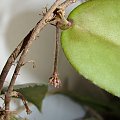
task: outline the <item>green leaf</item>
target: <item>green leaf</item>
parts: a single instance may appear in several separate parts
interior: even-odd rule
[[[37,107],[40,112],[41,110],[42,100],[44,99],[46,92],[47,94],[48,86],[44,84],[34,83],[26,83],[28,84],[16,85],[14,86],[14,90],[21,93],[25,98],[26,100],[32,103]],[[4,88],[2,92],[6,90],[8,88]]]
[[[118,0],[91,0],[87,2],[80,5],[71,12],[68,18],[72,20],[73,21],[73,25],[68,29],[63,31],[61,35],[61,38],[62,46],[66,55],[66,56],[70,62],[78,72],[86,78],[90,80],[95,84],[109,92],[119,97],[120,97],[120,1]]]

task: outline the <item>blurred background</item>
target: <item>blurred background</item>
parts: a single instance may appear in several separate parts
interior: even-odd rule
[[[19,43],[35,25],[41,18],[42,16],[38,14],[41,14],[43,10],[44,11],[45,11],[45,7],[49,8],[54,2],[56,0],[1,0],[0,7],[0,71],[2,71],[2,69],[7,59],[11,53]],[[32,63],[29,63],[24,66],[20,72],[20,74],[17,79],[16,84],[30,83],[34,82],[38,83],[48,83],[48,79],[52,74],[53,68],[55,40],[55,30],[54,26],[49,25],[43,29],[39,35],[37,39],[33,44],[27,57],[26,61],[32,60],[36,61],[35,62],[36,67],[33,69]],[[42,113],[39,113],[36,107],[32,106],[31,108],[33,112],[31,115],[27,116],[25,112],[25,111],[20,114],[21,117],[26,117],[30,119],[31,120],[81,120],[81,118],[85,116],[86,110],[81,106],[83,105],[78,104],[67,97],[62,95],[55,95],[51,96],[46,96],[46,97],[43,101]],[[58,68],[59,68],[59,74],[60,78],[62,81],[62,85],[61,89],[65,91],[71,91],[81,96],[87,96],[95,100],[95,99],[108,100],[108,101],[111,99],[109,94],[102,90],[97,87],[90,82],[86,80],[75,71],[69,63],[65,57],[63,52],[61,48],[60,48]],[[76,3],[67,8],[66,13],[66,17],[72,9],[76,6],[85,1],[83,0],[82,0]],[[15,67],[13,66],[6,80],[5,85],[8,85],[12,74]],[[55,91],[57,90],[51,87],[49,91]]]

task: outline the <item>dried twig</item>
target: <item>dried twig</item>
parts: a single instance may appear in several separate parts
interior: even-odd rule
[[[1,91],[2,90],[5,79],[12,65],[16,59],[20,54],[21,52],[21,54],[20,58],[16,67],[13,75],[9,86],[7,91],[5,95],[5,111],[6,113],[5,120],[9,120],[9,106],[11,98],[11,96],[10,95],[13,90],[13,85],[14,87],[15,82],[20,70],[24,63],[25,59],[26,56],[28,52],[30,47],[40,31],[52,20],[56,13],[53,12],[56,10],[58,10],[58,8],[62,10],[63,12],[64,10],[64,9],[72,3],[73,3],[77,0],[66,0],[64,3],[60,4],[60,0],[56,0],[54,4],[51,7],[46,13],[43,17],[29,33],[24,39],[13,52],[8,59],[5,66],[4,67],[0,76],[0,93]],[[54,74],[56,70],[56,67],[53,69],[55,69]],[[57,62],[55,62],[55,66],[56,66]],[[57,61],[57,58],[55,58],[56,60]],[[60,21],[55,21],[58,22]]]
[[[66,0],[66,1],[62,3],[59,7],[60,8],[63,10],[64,10],[69,6],[74,3],[78,1],[76,0]]]
[[[58,64],[57,66],[58,62],[58,58],[59,48],[59,28],[56,22],[56,41],[55,48],[56,46],[55,50],[55,54],[54,63],[54,68],[52,77],[49,78],[49,83],[53,85],[54,85],[54,86],[59,88],[59,87],[61,84],[61,82],[58,76],[58,69],[57,71]]]
[[[9,112],[10,100],[10,93],[12,92],[14,84],[15,84],[16,79],[21,67],[22,67],[23,64],[26,56],[30,47],[32,44],[32,43],[35,39],[38,34],[43,28],[43,27],[47,25],[48,22],[47,21],[52,18],[52,15],[51,14],[53,13],[57,6],[59,6],[60,2],[60,0],[56,0],[56,1],[48,11],[44,17],[39,21],[33,29],[30,35],[28,42],[25,47],[19,60],[13,75],[9,86],[7,92],[5,96],[5,107],[6,115],[5,119],[8,120],[9,120],[9,114],[8,110]]]
[[[31,30],[29,33],[20,43],[12,53],[8,59],[1,73],[0,78],[0,94],[3,87],[3,85],[5,81],[7,75],[11,67],[16,59],[22,51],[26,45],[29,39],[32,32]]]
[[[10,96],[12,97],[16,97],[21,99],[25,107],[27,114],[30,114],[32,112],[29,108],[27,104],[27,102],[23,95],[19,92],[15,91],[12,91]]]

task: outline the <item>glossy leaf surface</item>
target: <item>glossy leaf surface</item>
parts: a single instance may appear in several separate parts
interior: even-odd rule
[[[66,56],[75,69],[86,78],[90,80],[95,84],[109,92],[117,96],[120,96],[120,1],[118,0],[91,0],[87,2],[80,5],[71,12],[68,18],[68,19],[72,19],[73,23],[72,27],[62,32],[61,37],[62,46],[66,55]]]

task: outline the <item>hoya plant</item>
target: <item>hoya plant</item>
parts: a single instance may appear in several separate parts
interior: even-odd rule
[[[119,20],[120,20],[119,16],[120,12],[119,9],[120,1],[118,0],[91,0],[79,6],[72,11],[69,16],[68,19],[72,21],[72,23],[71,28],[68,29],[62,32],[61,36],[62,46],[66,55],[66,56],[70,62],[78,72],[88,79],[92,81],[95,84],[109,92],[119,97],[120,95],[120,76],[119,69],[120,71],[119,54],[119,43],[120,45],[119,38]]]
[[[32,83],[21,85],[14,85],[17,79],[21,67],[25,65],[25,59],[28,52],[32,44],[35,40],[39,32],[48,24],[55,26],[56,30],[56,41],[55,56],[53,74],[49,79],[49,83],[56,87],[61,86],[61,82],[59,76],[57,68],[59,47],[59,39],[65,55],[70,63],[76,71],[94,84],[98,86],[108,92],[118,97],[120,96],[120,50],[120,30],[120,0],[89,0],[81,4],[72,10],[67,19],[65,16],[65,9],[73,3],[77,2],[77,0],[66,0],[62,3],[61,0],[56,0],[53,4],[50,9],[46,10],[45,14],[43,12],[43,17],[21,42],[19,44],[9,57],[1,73],[0,78],[0,92],[4,99],[5,107],[0,106],[0,119],[7,120],[18,120],[12,113],[10,110],[10,102],[12,97],[19,98],[23,101],[27,114],[32,113],[28,106],[26,101],[33,103],[40,111],[42,102],[42,101],[48,89],[48,84],[40,84]],[[118,115],[119,113],[120,104],[111,105],[108,102],[107,104],[96,101],[87,100],[75,94],[62,92],[62,94],[66,95],[75,100],[81,104],[85,104],[93,108],[99,112],[103,111],[106,112],[109,110],[115,115]],[[15,62],[17,58],[19,58],[14,72],[8,87],[4,87],[4,83],[6,79],[8,73],[11,67]],[[89,120],[102,120],[101,116],[95,114],[95,117],[92,116]],[[59,31],[61,28],[61,37]]]

